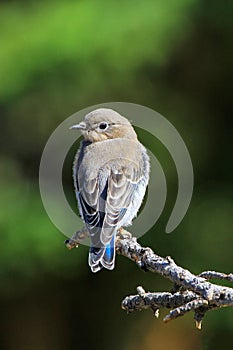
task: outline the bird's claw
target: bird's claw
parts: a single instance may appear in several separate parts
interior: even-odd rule
[[[121,227],[118,231],[117,234],[117,238],[120,239],[130,239],[132,238],[132,234],[124,229],[124,228]]]

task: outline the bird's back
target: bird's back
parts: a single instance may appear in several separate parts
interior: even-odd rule
[[[101,258],[102,265],[110,269],[114,267],[114,262],[115,252],[114,243],[116,231],[122,226],[130,225],[132,220],[136,215],[144,196],[149,177],[149,160],[145,148],[136,140],[115,138],[93,143],[83,143],[76,158],[74,165],[74,178],[80,213],[86,225],[91,237],[93,247],[90,252],[93,261],[89,262],[93,269],[99,269],[99,261],[94,259],[102,254]],[[110,263],[105,261],[110,257]]]

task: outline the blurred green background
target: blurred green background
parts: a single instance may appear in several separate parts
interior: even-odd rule
[[[158,141],[148,142],[148,135],[139,131],[140,140],[152,149],[162,164],[168,183],[168,200],[163,214],[153,229],[140,239],[141,244],[152,246],[159,255],[171,255],[177,263],[196,273],[209,269],[232,273],[233,262],[232,253],[233,202],[232,132],[231,97],[233,52],[231,48],[232,18],[233,3],[229,1],[205,0],[83,1],[50,0],[46,1],[19,0],[15,1],[0,1],[0,102],[1,128],[0,175],[1,197],[0,224],[2,240],[0,246],[0,306],[1,312],[0,347],[5,350],[118,349],[125,350],[180,349],[226,349],[233,336],[233,314],[231,309],[223,309],[207,314],[201,332],[195,329],[191,314],[169,324],[163,325],[164,309],[157,321],[149,311],[127,315],[120,307],[122,297],[134,293],[138,284],[151,291],[170,290],[171,284],[158,276],[143,272],[127,259],[118,256],[115,271],[92,274],[87,265],[88,248],[83,246],[70,252],[63,246],[64,237],[49,220],[41,202],[38,185],[38,173],[41,154],[48,138],[57,125],[70,115],[88,106],[111,101],[124,101],[145,105],[161,113],[177,128],[189,149],[194,166],[195,182],[194,194],[188,213],[173,234],[165,234],[165,227],[175,199],[177,184],[175,167],[165,148]],[[72,193],[71,168],[64,177],[67,188]]]

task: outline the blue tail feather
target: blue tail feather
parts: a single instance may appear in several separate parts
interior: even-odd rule
[[[115,236],[114,234],[110,242],[104,247],[104,246],[99,248],[91,247],[89,253],[89,264],[93,272],[95,272],[99,271],[103,267],[107,269],[111,270],[114,268],[115,262]]]
[[[111,240],[106,246],[105,248],[105,252],[101,260],[101,262],[103,266],[104,267],[111,270],[114,268],[115,262],[115,236],[114,234]]]

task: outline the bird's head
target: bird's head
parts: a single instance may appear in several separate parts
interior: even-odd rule
[[[130,122],[124,117],[115,111],[111,109],[102,108],[93,111],[86,115],[84,119],[81,123],[72,126],[71,129],[76,129],[80,130],[85,139],[92,142],[96,142],[103,141],[108,139],[121,138],[125,138],[133,140],[137,140],[137,136]]]

